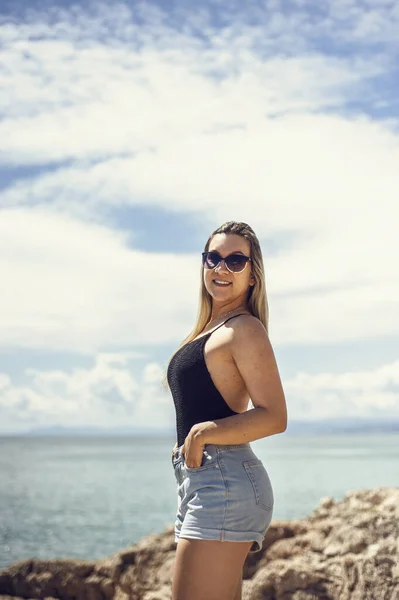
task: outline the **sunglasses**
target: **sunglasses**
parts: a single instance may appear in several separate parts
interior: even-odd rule
[[[227,268],[230,272],[237,273],[242,272],[245,268],[248,262],[251,261],[251,258],[241,254],[231,254],[223,259],[220,255],[216,252],[209,251],[202,253],[202,263],[205,268],[210,269],[214,269],[224,260],[225,264]]]

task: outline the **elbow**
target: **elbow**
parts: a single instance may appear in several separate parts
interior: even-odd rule
[[[283,433],[287,428],[287,422],[285,419],[284,421],[280,418],[276,418],[274,422],[276,433]]]
[[[287,415],[285,414],[283,418],[280,414],[280,418],[277,420],[278,426],[278,433],[283,433],[287,428]]]
[[[280,431],[282,434],[285,430],[286,432],[288,421],[288,414],[286,404],[284,398],[284,404],[282,412],[282,414],[280,414],[279,423],[281,428]]]
[[[279,414],[279,415],[274,414],[274,418],[272,413],[270,413],[269,409],[263,409],[266,411],[268,423],[269,423],[268,427],[270,427],[271,418],[272,416],[273,428],[275,429],[275,433],[283,433],[287,428],[287,414],[283,415]]]

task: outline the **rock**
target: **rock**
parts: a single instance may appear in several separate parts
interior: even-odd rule
[[[318,507],[307,518],[289,521],[273,521],[266,535],[261,552],[248,556],[243,571],[243,600],[399,600],[399,488],[379,488],[374,490],[363,490],[347,493],[340,503],[329,497],[322,498]],[[53,560],[32,559],[15,563],[0,573],[0,600],[118,600],[170,600],[172,571],[175,558],[175,548],[173,526],[161,533],[144,537],[136,544],[105,559],[97,561],[82,561],[73,559]]]

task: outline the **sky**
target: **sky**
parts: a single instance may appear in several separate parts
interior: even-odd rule
[[[270,313],[269,334],[286,396],[289,421],[340,418],[399,419],[399,241],[399,89],[398,62],[399,0],[257,0],[239,1],[68,2],[2,0],[0,16],[0,433],[12,433],[48,426],[131,427],[157,431],[175,426],[173,399],[159,383],[171,354],[194,326],[198,306],[201,252],[210,233],[227,220],[250,223],[261,243]]]

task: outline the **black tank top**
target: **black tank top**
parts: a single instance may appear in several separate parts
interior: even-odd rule
[[[192,426],[198,423],[211,420],[219,419],[238,414],[229,407],[215,386],[206,365],[204,355],[204,344],[214,331],[230,320],[242,314],[231,317],[206,334],[187,343],[179,349],[171,359],[167,372],[167,378],[174,402],[176,414],[177,442],[179,447],[183,444]]]

